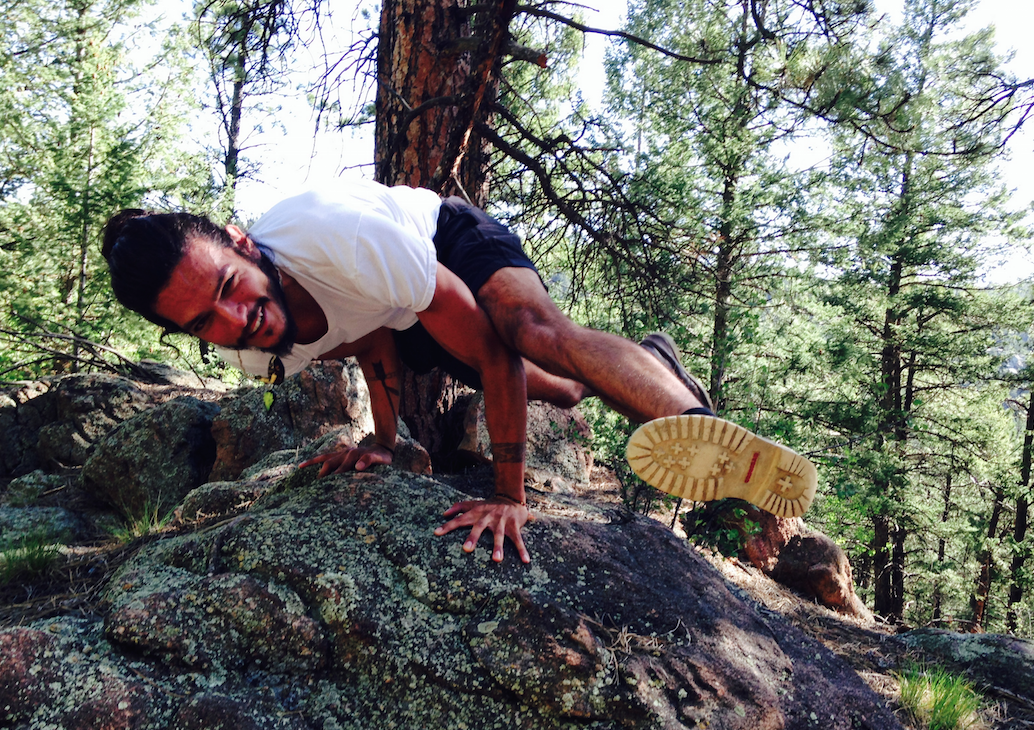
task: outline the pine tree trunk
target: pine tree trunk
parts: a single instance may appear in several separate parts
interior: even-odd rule
[[[995,498],[986,536],[986,541],[981,556],[981,565],[973,594],[970,599],[971,614],[969,630],[973,632],[982,632],[986,614],[987,602],[990,591],[994,573],[993,543],[998,535],[998,526],[1003,509],[1003,490],[999,488],[994,490]]]
[[[376,179],[387,184],[402,184],[430,188],[444,195],[457,194],[482,207],[487,198],[487,153],[477,127],[491,122],[488,111],[498,92],[500,59],[516,3],[506,0],[478,6],[476,22],[472,24],[473,11],[457,0],[385,0],[382,6],[378,51],[378,89],[376,98],[375,157]]]
[[[899,622],[903,619],[904,539],[903,529],[896,526],[893,515],[886,513],[874,515],[874,611],[891,622]],[[897,329],[901,322],[901,314],[892,306],[886,310],[882,339],[883,343],[881,357],[881,380],[883,395],[881,404],[882,416],[878,432],[877,451],[896,450],[906,437],[903,421],[901,348],[897,336]],[[899,291],[903,266],[899,259],[892,262],[888,294],[892,302]],[[877,489],[893,503],[900,499],[897,486],[889,478]]]
[[[888,618],[892,617],[891,585],[890,556],[891,551],[890,542],[891,525],[888,516],[883,514],[876,514],[873,519],[874,534],[872,547],[873,561],[874,612],[879,615]]]
[[[731,312],[732,292],[732,275],[735,256],[734,232],[732,218],[736,195],[736,178],[727,175],[724,184],[722,206],[723,215],[719,231],[718,251],[715,268],[715,303],[712,340],[710,391],[719,414],[724,406],[724,379],[728,357],[731,350],[731,336],[729,316]]]
[[[942,536],[938,541],[937,562],[939,574],[943,570],[946,552],[946,539],[943,535],[950,513],[953,473],[950,469],[946,477],[946,482],[943,494],[943,505],[941,517]],[[933,602],[932,622],[935,626],[942,619],[942,588],[940,575],[938,575],[932,598]]]
[[[1010,568],[1010,582],[1009,603],[1007,613],[1007,630],[1011,633],[1015,633],[1018,627],[1017,605],[1023,598],[1024,590],[1023,569],[1030,550],[1025,541],[1028,527],[1029,493],[1031,480],[1032,454],[1034,450],[1034,392],[1032,390],[1028,407],[1021,458],[1020,491],[1017,503],[1013,532],[1014,551]]]
[[[477,14],[458,0],[383,0],[377,55],[378,79],[375,127],[375,176],[378,181],[391,185],[401,184],[432,189],[443,195],[458,195],[483,208],[487,197],[487,152],[477,128],[490,122],[488,110],[497,93],[499,81],[499,59],[516,4],[513,0],[495,1],[477,6]],[[443,447],[440,415],[452,405],[462,389],[443,373],[420,376],[405,372],[399,412],[414,437],[434,455]]]

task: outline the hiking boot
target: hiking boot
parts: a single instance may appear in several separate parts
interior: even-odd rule
[[[655,332],[645,337],[639,344],[653,355],[682,381],[689,391],[706,407],[713,413],[715,409],[711,398],[707,390],[699,380],[685,370],[680,361],[681,354],[673,339],[665,333]]]
[[[709,501],[732,497],[745,500],[777,516],[788,518],[802,515],[813,501],[817,486],[817,471],[811,462],[787,448],[758,436],[735,424],[716,417],[701,415],[682,415],[657,419],[644,424],[633,433],[626,448],[626,457],[634,472],[648,484],[677,497],[697,501]]]

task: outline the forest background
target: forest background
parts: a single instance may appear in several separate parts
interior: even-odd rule
[[[477,99],[491,114],[468,128],[485,180],[467,193],[519,230],[555,297],[577,321],[637,338],[660,328],[677,338],[688,367],[706,381],[720,415],[792,445],[818,464],[822,489],[807,519],[849,551],[862,598],[886,621],[1034,635],[1034,570],[1029,518],[1034,407],[1030,358],[1031,290],[1022,270],[1030,242],[1029,199],[1009,188],[1001,172],[1007,156],[1030,157],[1023,126],[1034,107],[1034,82],[1007,64],[989,28],[967,21],[970,0],[907,0],[892,11],[863,0],[635,0],[607,26],[578,4],[498,2],[447,11],[471,24],[506,28],[490,59],[502,80]],[[3,0],[0,101],[0,379],[10,382],[97,368],[131,373],[134,360],[151,358],[234,379],[191,340],[161,334],[114,303],[99,250],[101,226],[120,207],[187,209],[246,224],[263,209],[262,176],[293,185],[269,161],[279,157],[306,171],[309,186],[337,173],[388,179],[379,162],[394,153],[371,131],[387,114],[391,89],[377,58],[381,6],[281,0],[211,0],[181,7],[138,0]],[[597,458],[617,470],[632,508],[649,511],[660,497],[630,476],[620,456],[630,425],[604,410],[591,407]],[[607,40],[604,84],[595,103],[585,103],[578,67],[589,36]],[[733,510],[677,504],[687,529],[710,541]],[[267,141],[302,118],[312,133],[301,147]],[[481,59],[461,38],[438,53]],[[443,10],[456,4],[445,0],[407,0],[410,6]],[[408,125],[422,112],[395,94]],[[508,20],[491,26],[493,7]],[[460,180],[449,168],[441,187]],[[290,106],[301,91],[309,106]]]

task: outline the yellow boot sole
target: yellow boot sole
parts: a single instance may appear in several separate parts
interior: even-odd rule
[[[787,448],[758,436],[731,422],[704,415],[682,415],[657,419],[644,424],[633,433],[626,448],[626,457],[634,472],[645,482],[676,497],[697,501],[710,501],[731,497],[745,500],[775,515],[788,518],[802,515],[812,503],[817,489],[817,471],[811,462]]]

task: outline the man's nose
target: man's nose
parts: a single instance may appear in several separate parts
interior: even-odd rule
[[[229,300],[219,301],[218,310],[221,318],[225,325],[238,329],[242,329],[247,325],[249,313],[247,306],[244,302]]]

